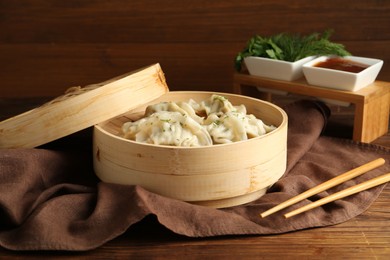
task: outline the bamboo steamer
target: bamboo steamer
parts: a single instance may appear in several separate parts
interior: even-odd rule
[[[163,72],[158,63],[147,67],[136,70],[101,83],[94,84],[83,87],[73,87],[67,90],[65,94],[56,98],[41,106],[16,116],[0,122],[0,148],[33,148],[72,134],[124,113],[146,102],[151,101],[169,91]]]
[[[147,105],[163,101],[187,101],[191,98],[198,102],[207,99],[214,93],[208,92],[184,92],[168,92],[152,102],[143,105],[120,116],[94,126],[93,148],[94,158],[94,168],[97,175],[104,182],[132,185],[139,185],[150,191],[172,198],[202,205],[219,208],[243,204],[257,199],[263,195],[269,187],[275,183],[284,173],[286,169],[287,153],[287,115],[282,109],[268,102],[244,96],[224,93],[216,93],[227,98],[234,105],[244,104],[249,112],[268,124],[278,126],[275,130],[265,135],[247,140],[228,144],[222,144],[204,147],[178,147],[138,143],[121,137],[121,127],[125,122],[138,119],[142,116]]]

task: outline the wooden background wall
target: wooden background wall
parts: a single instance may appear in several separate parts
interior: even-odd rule
[[[185,0],[0,0],[0,98],[51,96],[58,96],[68,87],[97,83],[153,63],[160,63],[165,73],[171,90],[193,90],[232,91],[233,59],[244,46],[247,40],[255,34],[268,35],[283,32],[308,34],[314,32],[321,32],[330,28],[336,30],[331,39],[346,45],[347,49],[355,55],[384,59],[385,64],[378,78],[390,82],[390,0],[355,0],[351,1],[329,0],[264,0],[260,1],[240,0],[191,1]]]

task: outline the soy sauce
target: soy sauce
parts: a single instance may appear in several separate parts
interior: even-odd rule
[[[328,58],[327,60],[319,62],[314,65],[314,67],[319,67],[331,69],[338,70],[355,73],[358,73],[362,71],[368,67],[368,65],[360,63],[346,59],[337,57],[333,58]]]

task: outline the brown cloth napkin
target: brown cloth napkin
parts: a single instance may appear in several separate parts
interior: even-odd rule
[[[201,237],[227,235],[264,234],[274,234],[336,224],[346,221],[365,211],[381,192],[383,185],[328,204],[286,220],[282,215],[286,210],[263,219],[259,217],[260,213],[281,202],[335,176],[379,157],[383,157],[387,161],[385,165],[346,183],[314,196],[293,206],[289,210],[297,207],[373,177],[389,171],[390,150],[379,146],[352,142],[352,141],[321,136],[329,112],[326,106],[312,101],[300,101],[284,107],[289,117],[288,148],[288,168],[284,176],[272,187],[268,193],[256,201],[245,205],[224,209],[216,209],[198,206],[160,196],[147,191],[140,187],[109,184],[101,182],[95,177],[92,166],[91,138],[83,138],[72,136],[38,149],[0,149],[0,246],[13,250],[88,250],[93,249],[122,234],[131,226],[149,215],[155,215],[160,223],[177,234],[193,237]]]

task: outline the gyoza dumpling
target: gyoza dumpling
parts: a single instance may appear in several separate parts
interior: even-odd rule
[[[245,114],[246,114],[246,109],[244,105],[234,106],[232,105],[228,99],[222,96],[215,94],[211,96],[209,100],[203,101],[200,104],[200,109],[204,110],[206,115],[211,115],[209,114],[216,113],[221,114],[229,112],[239,112]]]
[[[248,137],[249,138],[251,138],[263,135],[270,132],[275,129],[277,128],[273,126],[265,124],[264,123],[263,121],[250,114],[251,115],[246,115],[245,126]]]
[[[128,122],[123,125],[122,129],[125,138],[139,142],[161,145],[186,146],[186,147],[203,146],[212,145],[212,141],[210,135],[203,127],[190,117],[188,115],[178,112],[164,111],[160,111],[134,122]]]
[[[210,115],[205,122],[205,124],[209,123],[207,129],[211,136],[214,142],[220,144],[224,143],[228,143],[240,141],[248,139],[245,127],[245,115],[235,112],[229,112],[218,116],[217,112]]]
[[[165,111],[178,112],[189,115],[190,117],[200,124],[203,122],[203,118],[198,116],[192,105],[194,105],[193,100],[191,101],[193,102],[176,102],[178,103],[172,102],[161,102],[147,107],[145,112],[145,116],[148,116],[156,112]]]
[[[228,143],[240,141],[245,140],[265,134],[275,129],[275,127],[264,124],[262,120],[258,119],[253,115],[245,115],[241,113],[237,112],[229,112],[219,116],[216,112],[212,114],[204,121],[205,125],[207,125],[207,129],[213,139],[214,143]]]
[[[123,125],[122,129],[124,137],[139,142],[164,145],[185,146],[204,146],[209,145],[235,142],[244,140],[265,134],[275,129],[275,127],[267,125],[253,115],[247,115],[246,107],[244,105],[234,106],[225,97],[218,95],[212,95],[209,99],[198,103],[191,99],[187,102],[163,102],[148,106],[145,112],[145,117],[135,122],[128,122]]]
[[[198,116],[194,108],[195,105],[196,107],[196,103],[193,103],[196,101],[191,100],[194,102],[178,102],[177,105],[179,107],[187,113],[187,115],[188,115],[198,123],[203,125],[204,117]]]
[[[169,111],[169,107],[171,102],[162,102],[147,106],[146,110],[145,111],[144,117],[146,117],[152,115],[154,113],[162,111]]]

